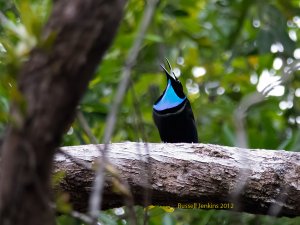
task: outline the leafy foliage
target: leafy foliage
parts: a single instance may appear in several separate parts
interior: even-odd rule
[[[287,68],[299,63],[300,57],[300,16],[299,1],[273,0],[216,0],[212,1],[178,0],[171,1],[161,0],[158,6],[132,74],[132,82],[119,113],[117,126],[112,141],[139,141],[160,142],[159,136],[152,120],[152,104],[163,90],[166,82],[159,65],[166,57],[171,61],[174,71],[185,86],[185,91],[191,101],[197,124],[200,142],[234,146],[238,143],[236,110],[245,103],[247,97],[262,90],[268,84],[284,77],[287,73]],[[0,0],[0,7],[7,20],[2,20],[0,46],[0,132],[4,132],[4,128],[9,120],[9,100],[18,98],[16,86],[16,78],[21,64],[26,58],[33,47],[39,44],[41,29],[51,9],[50,0],[25,0],[12,2]],[[250,104],[244,118],[246,138],[250,148],[280,149],[295,151],[300,150],[300,78],[298,69],[294,68],[287,81],[283,84],[276,86],[263,101]],[[88,91],[80,104],[80,108],[88,122],[94,135],[101,141],[104,133],[105,119],[108,113],[117,87],[124,62],[137,34],[137,29],[145,7],[145,1],[129,0],[123,21],[113,45],[107,53],[89,86]],[[299,224],[299,219],[275,219],[270,217],[219,211],[179,210],[169,214],[160,208],[155,208],[149,211],[150,219],[149,224],[290,224]],[[76,120],[64,138],[63,145],[74,145],[90,143],[89,138]],[[126,220],[123,214],[119,215],[113,209],[100,217],[103,224],[125,224]],[[58,219],[57,224],[75,224],[73,219],[63,216]],[[137,214],[142,221],[143,209],[136,207]]]
[[[16,79],[21,65],[27,58],[32,48],[41,43],[41,31],[44,24],[45,23],[51,8],[51,0],[39,0],[7,1],[1,1],[0,2],[0,21],[2,26],[0,28],[0,105],[0,133],[4,133],[4,128],[10,119],[9,114],[9,102],[12,98],[16,103],[22,103],[23,100],[17,88]]]

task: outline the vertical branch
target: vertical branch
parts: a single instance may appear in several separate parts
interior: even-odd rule
[[[50,182],[54,153],[59,144],[63,134],[71,123],[76,111],[76,107],[85,91],[95,70],[114,37],[122,16],[125,0],[71,0],[56,0],[54,4],[53,10],[49,20],[43,31],[42,37],[56,36],[49,49],[41,43],[38,48],[33,49],[28,60],[22,67],[18,79],[18,88],[22,98],[11,107],[12,120],[17,123],[12,124],[7,130],[2,149],[1,161],[0,194],[0,224],[7,225],[54,225],[54,214],[51,201]]]

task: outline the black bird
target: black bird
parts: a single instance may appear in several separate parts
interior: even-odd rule
[[[159,131],[162,142],[175,143],[183,142],[188,143],[198,143],[198,136],[194,117],[190,103],[183,91],[182,85],[173,72],[169,62],[166,58],[169,68],[170,68],[170,72],[167,71],[164,66],[161,65],[166,75],[167,79],[167,86],[162,95],[156,101],[153,106],[153,118],[156,125]]]

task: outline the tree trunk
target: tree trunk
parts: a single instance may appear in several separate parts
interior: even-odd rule
[[[71,122],[78,102],[86,89],[94,71],[113,38],[122,16],[122,11],[125,1],[121,0],[55,0],[53,8],[53,12],[42,34],[45,39],[51,34],[55,37],[52,45],[36,48],[32,51],[30,58],[23,66],[19,75],[19,90],[25,100],[21,103],[15,103],[12,109],[12,116],[13,124],[8,130],[2,147],[0,193],[0,225],[23,225],[54,224],[54,214],[51,208],[50,183],[52,164],[55,148],[59,145],[62,135]]]
[[[136,204],[144,205],[143,196],[145,187],[150,188],[152,205],[158,205],[188,208],[219,209],[241,211],[250,213],[292,217],[300,215],[300,154],[295,152],[267,150],[252,150],[205,144],[149,144],[127,142],[125,143],[116,143],[109,145],[107,156],[109,160],[119,171],[120,177],[128,182]],[[76,161],[83,162],[87,165],[82,167],[63,155],[57,155],[55,162],[55,171],[65,171],[66,175],[61,182],[60,188],[69,193],[71,201],[75,209],[84,212],[87,207],[88,198],[95,172],[91,169],[99,154],[99,148],[94,145],[65,147],[61,149]],[[113,191],[111,180],[112,176],[108,175],[104,191],[103,209],[125,205],[121,197]],[[145,177],[146,172],[150,172],[151,184],[147,184]],[[147,161],[151,164],[151,172],[145,170]],[[146,161],[147,153],[149,149],[149,157]]]

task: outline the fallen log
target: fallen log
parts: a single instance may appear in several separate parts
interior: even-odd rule
[[[128,182],[135,205],[144,205],[144,196],[146,187],[151,191],[151,204],[184,208],[220,209],[269,215],[295,217],[300,215],[300,154],[295,152],[268,150],[253,150],[207,144],[189,144],[183,143],[177,144],[124,142],[126,143],[113,143],[108,146],[107,155],[109,162],[115,166],[122,179]],[[69,156],[58,154],[55,160],[55,171],[65,171],[65,176],[59,187],[70,195],[70,200],[73,205],[74,209],[84,212],[87,207],[88,199],[94,175],[93,167],[97,159],[101,155],[100,150],[104,145],[84,145],[60,148]],[[102,208],[106,209],[125,205],[123,199],[119,193],[114,192],[110,174],[108,174],[104,190],[104,196]],[[150,177],[147,184],[147,173]]]

